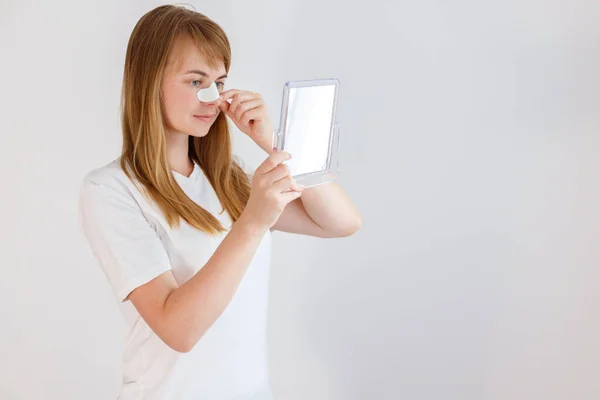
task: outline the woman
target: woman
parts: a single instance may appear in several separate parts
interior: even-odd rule
[[[123,147],[121,156],[109,164],[88,173],[82,183],[79,206],[80,223],[86,237],[120,305],[127,324],[127,331],[120,399],[270,399],[266,345],[266,316],[272,230],[322,237],[345,237],[358,230],[361,218],[340,187],[334,182],[305,190],[294,182],[285,163],[291,155],[272,151],[272,125],[264,102],[258,94],[241,90],[223,90],[231,58],[229,41],[222,29],[206,16],[182,7],[165,5],[148,12],[138,21],[130,37],[126,54],[122,98]],[[239,159],[232,157],[227,117],[269,155],[253,173],[244,170]],[[221,98],[210,103],[198,102],[197,91],[215,83]]]

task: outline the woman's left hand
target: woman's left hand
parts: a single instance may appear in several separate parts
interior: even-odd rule
[[[266,105],[261,95],[253,92],[234,89],[230,89],[221,93],[222,98],[219,107],[234,123],[238,129],[250,137],[255,143],[269,154],[272,154],[273,138],[274,131],[268,113]],[[232,98],[231,105],[227,100]]]

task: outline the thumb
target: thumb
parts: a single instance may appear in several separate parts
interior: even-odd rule
[[[302,193],[302,191],[298,191],[292,190],[290,191],[281,193],[280,195],[286,203],[287,204],[295,200],[296,199],[301,197]]]
[[[229,111],[230,107],[230,103],[224,100],[223,100],[219,106],[219,107],[226,115],[231,116],[231,112]]]

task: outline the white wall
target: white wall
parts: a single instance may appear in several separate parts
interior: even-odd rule
[[[270,334],[273,385],[278,399],[546,400],[599,399],[600,325],[600,169],[596,158],[600,148],[600,4],[596,0],[414,1],[254,1],[192,2],[224,27],[233,43],[233,65],[228,86],[262,92],[277,124],[282,87],[286,80],[336,76],[341,82],[339,120],[342,126],[341,183],[360,209],[364,220],[362,231],[349,239],[323,240],[280,234],[275,235]],[[118,101],[126,43],[137,18],[159,3],[147,1],[3,1],[0,6],[0,99],[3,196],[0,201],[3,264],[0,282],[0,399],[115,399],[118,391],[123,324],[112,295],[76,224],[77,189],[84,173],[117,157],[120,147]],[[236,148],[256,165],[262,153],[238,133]]]

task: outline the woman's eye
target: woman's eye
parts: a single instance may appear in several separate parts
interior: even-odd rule
[[[202,84],[202,81],[198,80],[194,80],[190,82],[193,85],[191,86],[197,87]],[[216,86],[221,89],[224,88],[224,82],[215,82]]]

